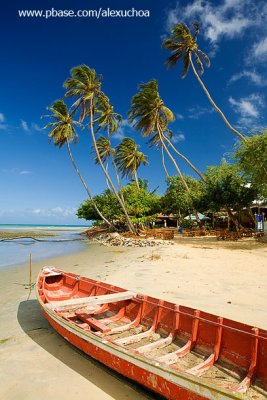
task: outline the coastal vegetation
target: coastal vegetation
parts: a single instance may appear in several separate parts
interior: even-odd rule
[[[148,185],[146,181],[140,179],[138,186],[135,181],[122,188],[120,194],[124,198],[125,204],[134,224],[141,224],[147,222],[152,222],[156,220],[156,215],[161,211],[160,196],[151,191],[148,190]],[[101,211],[119,228],[124,228],[124,215],[116,198],[110,189],[106,189],[102,194],[94,197],[94,200]],[[98,221],[99,219],[94,209],[90,200],[85,200],[78,209],[77,214],[79,218],[83,218],[87,220],[93,220]]]
[[[246,143],[242,142],[238,144],[236,150],[234,154],[234,158],[239,166],[241,170],[243,170],[247,177],[248,181],[257,187],[259,191],[259,196],[267,198],[267,130],[263,128],[262,132],[258,132],[250,137],[248,137]]]
[[[201,172],[177,147],[171,125],[175,119],[174,112],[166,105],[159,92],[159,85],[156,79],[139,84],[137,93],[132,97],[128,114],[128,122],[136,139],[122,136],[114,147],[114,136],[122,127],[123,117],[115,111],[110,99],[103,90],[103,77],[92,68],[86,65],[78,65],[70,70],[70,77],[64,82],[65,94],[63,100],[56,100],[49,108],[51,121],[45,128],[50,129],[49,138],[58,148],[66,146],[72,164],[89,198],[82,203],[77,212],[78,217],[94,221],[98,225],[103,224],[110,230],[128,230],[133,234],[138,234],[138,230],[153,225],[159,213],[175,216],[178,225],[185,223],[184,217],[192,214],[200,227],[199,212],[210,213],[225,211],[235,230],[240,229],[240,222],[237,217],[238,211],[246,208],[253,224],[254,220],[250,207],[254,199],[267,199],[267,130],[245,136],[232,126],[221,109],[215,103],[201,78],[204,69],[203,65],[210,66],[209,57],[198,47],[197,38],[200,31],[199,23],[195,22],[192,31],[184,24],[177,24],[173,27],[170,37],[163,40],[163,47],[172,53],[166,62],[168,67],[173,67],[180,59],[183,64],[182,78],[185,78],[190,67],[213,107],[219,114],[228,128],[237,136],[237,142],[228,161],[216,166],[208,166]],[[79,134],[87,134],[89,147],[93,149],[92,159],[102,171],[107,188],[101,193],[93,194],[94,182],[93,177],[89,183],[82,177],[72,153],[72,145],[78,144]],[[157,188],[151,190],[147,181],[142,178],[143,167],[149,168],[149,160],[138,142],[138,134],[147,140],[147,147],[161,152],[161,164],[166,176],[166,193],[156,194]],[[193,176],[184,175],[179,164],[181,160],[189,166]],[[166,157],[171,161],[176,174],[171,176],[166,167]]]

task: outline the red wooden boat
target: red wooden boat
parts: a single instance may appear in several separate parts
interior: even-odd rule
[[[68,341],[92,357],[125,376],[172,400],[229,399],[251,399],[256,400],[267,399],[267,331],[197,310],[129,291],[115,286],[49,267],[44,267],[39,274],[37,285],[37,296],[45,316],[54,329]]]

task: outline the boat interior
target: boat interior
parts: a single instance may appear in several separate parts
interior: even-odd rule
[[[201,311],[190,308],[129,291],[109,284],[54,269],[52,272],[41,274],[38,283],[38,290],[41,301],[60,317],[84,331],[89,332],[129,351],[133,356],[137,354],[165,367],[177,372],[182,371],[194,376],[200,377],[209,384],[220,386],[232,392],[243,393],[244,398],[258,400],[267,399],[267,332],[263,330]]]

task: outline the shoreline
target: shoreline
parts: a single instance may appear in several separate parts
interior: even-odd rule
[[[174,245],[163,245],[156,247],[127,248],[123,247],[106,247],[94,242],[80,252],[37,261],[33,261],[32,277],[34,282],[41,267],[45,265],[52,265],[63,270],[70,271],[98,280],[106,281],[115,285],[176,303],[196,308],[267,330],[266,306],[267,300],[267,257],[266,246],[250,245],[244,242],[244,248],[227,248],[223,245],[209,242],[177,240]],[[2,305],[0,317],[1,330],[0,343],[3,383],[0,388],[0,397],[16,400],[22,398],[33,400],[41,394],[48,400],[56,398],[60,400],[74,396],[86,399],[89,392],[93,398],[100,400],[132,400],[157,399],[160,398],[121,377],[89,358],[81,354],[56,334],[43,317],[33,290],[28,301],[29,291],[24,289],[29,280],[29,264],[26,263],[1,269],[0,296]]]
[[[90,240],[81,236],[79,232],[70,230],[66,231],[59,231],[39,230],[37,229],[32,231],[25,230],[11,231],[0,231],[0,248],[2,255],[0,262],[0,271],[15,266],[24,264],[28,262],[30,254],[39,261],[47,259],[59,257],[70,254],[78,253],[85,248],[84,243]]]

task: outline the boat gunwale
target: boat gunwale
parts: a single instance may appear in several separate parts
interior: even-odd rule
[[[172,308],[162,304],[159,306],[163,309],[176,312],[181,315],[183,315],[194,319],[203,322],[216,326],[220,326],[223,328],[230,330],[246,335],[253,337],[256,336],[252,332],[246,331],[228,325],[217,323],[219,322],[214,321],[182,311],[181,310]],[[76,281],[79,281],[81,280],[85,282],[89,282],[85,279],[90,279],[77,274],[69,275],[62,270],[56,269],[58,271],[63,275],[70,278],[75,279],[74,275],[80,279]],[[225,320],[246,326],[252,330],[255,326],[247,324],[243,322],[231,320],[230,318],[222,317],[224,321]],[[267,340],[267,330],[257,327],[260,331],[258,338],[263,340]],[[144,295],[141,293],[137,293],[134,299],[139,300],[143,300]],[[178,306],[190,308],[194,311],[194,308],[188,307],[181,304],[176,304],[167,300],[162,300],[164,301],[173,304],[174,306]],[[150,301],[146,299],[145,301],[147,304],[158,305],[156,302]],[[210,314],[215,317],[218,317],[218,315],[206,312],[202,310],[198,310],[202,313]],[[117,287],[115,285],[107,283],[106,285],[113,287]],[[98,285],[100,287],[107,290],[106,286]],[[161,300],[153,297],[154,296],[149,296],[157,300]],[[261,335],[262,333],[266,334],[266,337]],[[95,280],[96,283],[102,283],[98,281]],[[111,290],[115,292],[114,288],[109,290]],[[39,279],[41,272],[38,276]],[[89,299],[92,296],[88,296]],[[124,290],[126,289],[120,288]]]
[[[217,396],[215,397],[207,397],[207,399],[215,400],[225,399],[225,397],[231,399],[247,399],[242,393],[234,392],[222,385],[216,385],[206,381],[202,378],[179,369],[174,369],[167,365],[148,358],[141,354],[136,353],[116,343],[107,337],[105,336],[99,336],[90,331],[86,331],[78,326],[61,317],[53,310],[46,306],[46,303],[43,302],[40,297],[37,284],[36,287],[36,295],[41,307],[54,321],[67,330],[74,334],[78,334],[78,337],[108,352],[110,347],[114,352],[119,354],[115,357],[121,358],[137,366],[140,366],[134,361],[138,361],[156,370],[153,373],[162,377],[157,371],[160,371],[164,374],[170,375],[170,377],[164,378],[175,384],[180,386],[177,382],[177,378],[181,379],[188,382],[201,387],[211,392],[208,396]],[[203,394],[197,391],[193,392],[199,395]],[[36,281],[39,282],[41,271]],[[143,369],[148,369],[144,366],[142,366]],[[57,270],[63,273],[65,271]],[[194,391],[193,390],[185,388],[188,390]],[[169,309],[173,311],[170,307]]]

